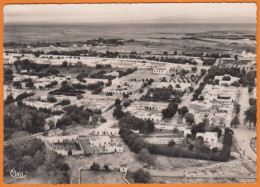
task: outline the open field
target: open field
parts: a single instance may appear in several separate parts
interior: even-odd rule
[[[124,173],[107,171],[97,171],[85,170],[81,170],[80,175],[81,183],[79,184],[124,184],[126,183],[123,178],[124,177]]]

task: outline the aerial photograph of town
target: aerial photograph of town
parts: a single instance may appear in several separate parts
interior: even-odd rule
[[[256,135],[256,45],[256,3],[152,3],[144,4],[38,4],[6,5],[4,9],[4,20],[3,57],[1,65],[4,71],[3,94],[4,103],[3,126],[4,133],[3,166],[4,184],[131,184],[138,183],[161,184],[230,183],[256,183],[257,140]]]

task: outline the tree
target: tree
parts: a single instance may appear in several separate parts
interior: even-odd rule
[[[241,109],[241,105],[238,103],[236,103],[235,106],[235,110],[236,114],[239,114]]]
[[[13,79],[13,70],[8,68],[4,68],[4,79],[5,83],[7,81],[12,81]]]
[[[238,55],[235,55],[234,57],[235,61],[238,61]]]
[[[141,169],[137,170],[135,173],[134,171],[133,178],[135,183],[149,183],[150,181],[150,175],[149,173],[144,171],[143,169]]]
[[[178,104],[174,102],[173,102],[169,103],[169,104],[167,108],[162,110],[163,118],[169,119],[173,117],[176,113],[178,108]]]
[[[155,164],[153,156],[151,155],[147,149],[143,148],[139,153],[137,157],[138,157],[139,160],[149,165],[153,165]]]
[[[71,103],[70,100],[66,99],[65,99],[61,101],[60,104],[61,106],[65,106],[70,104]]]
[[[213,154],[218,152],[218,148],[217,147],[213,147],[215,148],[212,148],[211,153],[213,153]]]
[[[77,96],[78,101],[79,100],[85,97],[81,94],[80,94],[78,95]]]
[[[128,94],[123,93],[123,97],[126,98],[130,97],[129,96]]]
[[[108,121],[103,117],[101,117],[100,120],[101,123],[104,123]]]
[[[70,126],[72,123],[72,119],[68,116],[63,116],[62,118],[57,120],[56,127],[58,128],[62,128],[66,126]]]
[[[231,86],[239,87],[240,85],[241,84],[237,81],[233,81],[235,82],[231,83]]]
[[[189,150],[192,151],[194,147],[194,145],[192,144],[189,145]]]
[[[14,81],[13,84],[13,86],[19,89],[23,88],[22,87],[22,85],[20,81]]]
[[[115,102],[114,106],[115,105],[120,105],[121,101],[120,99],[116,99]]]
[[[175,146],[176,143],[172,140],[168,142],[168,146],[171,147]]]
[[[181,88],[180,84],[176,84],[175,87],[177,88]]]
[[[4,105],[7,105],[11,103],[15,102],[15,101],[12,95],[8,95],[5,101],[4,100]]]
[[[84,64],[80,61],[77,61],[75,65],[75,67],[82,67],[83,65]]]
[[[62,67],[66,68],[68,66],[68,62],[67,61],[63,61],[62,63]]]
[[[204,123],[200,123],[196,125],[194,125],[192,126],[191,131],[192,134],[195,135],[199,132],[204,133],[205,131],[205,124]]]
[[[130,102],[124,102],[123,105],[126,109],[130,104]]]
[[[34,156],[34,161],[37,167],[38,166],[39,166],[43,164],[45,159],[44,157],[45,157],[44,153],[43,155],[41,151],[37,151],[35,155]]]
[[[182,118],[186,115],[185,114],[189,112],[188,108],[186,106],[182,106],[184,107],[178,109],[179,114],[183,117]]]
[[[195,119],[193,114],[191,113],[186,113],[185,116],[186,121],[188,124],[190,126],[195,123]]]
[[[229,76],[225,76],[221,79],[225,81],[230,81],[231,79],[231,77]]]
[[[34,82],[27,82],[25,85],[25,87],[32,88],[34,86]]]
[[[250,85],[248,88],[248,93],[252,93],[253,89],[252,85],[251,87]]]
[[[91,166],[90,169],[94,171],[98,171],[100,169],[100,165],[94,162]]]
[[[256,101],[258,101],[254,98],[250,98],[249,101],[250,106],[256,106]]]
[[[118,119],[122,118],[123,116],[124,118],[124,113],[121,109],[120,107],[116,107],[113,112],[113,116]],[[119,106],[120,106],[120,105],[119,104]]]
[[[168,55],[168,53],[169,52],[165,51],[164,50],[163,55]]]
[[[47,101],[53,103],[57,102],[57,99],[53,96],[50,95],[47,97]]]
[[[251,127],[252,122],[255,128],[256,124],[256,116],[257,110],[256,106],[252,106],[247,110],[245,112],[245,117],[246,115],[245,120],[245,122],[249,122],[249,130]]]
[[[230,124],[231,127],[237,128],[240,124],[240,123],[239,119],[236,115],[232,120]]]
[[[197,67],[193,67],[191,68],[193,72],[196,72],[197,71]]]

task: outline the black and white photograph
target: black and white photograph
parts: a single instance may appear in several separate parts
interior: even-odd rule
[[[3,175],[5,184],[172,184],[229,183],[256,183],[256,167],[257,151],[256,124],[257,102],[256,59],[257,7],[255,3],[139,3],[135,4],[12,4],[4,6],[3,40],[4,98],[3,123],[4,137],[3,160]]]

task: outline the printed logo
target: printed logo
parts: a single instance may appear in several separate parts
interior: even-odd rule
[[[18,178],[23,179],[21,178],[25,178],[30,174],[26,171],[24,172],[20,171],[17,171],[14,169],[13,168],[10,172],[10,176],[14,178]]]

